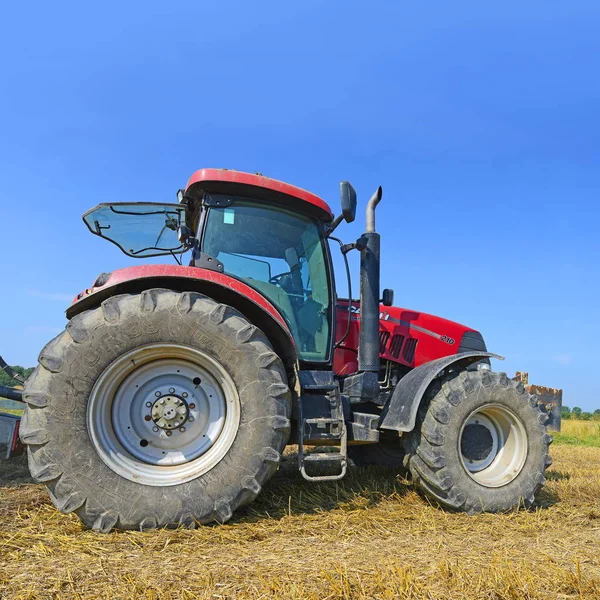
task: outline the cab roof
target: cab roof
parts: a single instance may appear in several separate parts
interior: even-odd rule
[[[258,174],[252,174],[233,170],[208,168],[196,171],[190,178],[186,187],[186,194],[194,196],[200,192],[219,193],[253,197],[262,200],[275,202],[295,210],[299,210],[311,214],[325,222],[331,222],[333,218],[332,210],[327,203],[317,196],[299,187]]]

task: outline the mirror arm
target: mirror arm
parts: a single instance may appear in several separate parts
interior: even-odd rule
[[[343,220],[343,216],[344,215],[340,214],[332,221],[332,223],[326,226],[326,235],[329,237],[342,221]]]

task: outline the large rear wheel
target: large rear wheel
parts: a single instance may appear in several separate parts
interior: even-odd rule
[[[503,511],[533,503],[535,495],[545,482],[544,474],[551,461],[547,450],[552,439],[545,429],[547,415],[538,408],[536,398],[528,393],[522,385],[511,380],[504,373],[498,374],[485,370],[451,375],[432,384],[420,412],[415,430],[405,436],[406,464],[413,478],[425,495],[442,505],[470,513]]]
[[[28,405],[21,428],[22,440],[27,444],[31,475],[48,486],[54,504],[63,512],[76,512],[87,526],[102,531],[184,525],[228,520],[235,509],[251,501],[276,469],[290,431],[290,393],[284,368],[264,334],[232,308],[196,293],[154,289],[135,295],[121,295],[108,299],[98,308],[74,317],[65,330],[42,350],[36,371],[27,382],[24,398]]]

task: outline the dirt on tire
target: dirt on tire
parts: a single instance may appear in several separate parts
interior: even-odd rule
[[[494,373],[488,370],[454,373],[431,385],[420,411],[415,429],[404,437],[405,464],[418,487],[426,496],[442,506],[472,514],[480,512],[503,512],[519,506],[530,506],[534,501],[535,496],[545,483],[545,470],[552,463],[549,453],[549,445],[552,440],[545,427],[547,416],[537,405],[537,399],[526,391],[523,385],[508,378],[505,373]],[[526,433],[528,448],[524,464],[516,477],[506,484],[496,487],[483,486],[472,477],[462,463],[460,437],[463,426],[475,409],[490,403],[498,404],[517,415],[524,427]]]
[[[27,406],[21,427],[21,438],[28,447],[29,468],[34,479],[46,485],[55,506],[63,513],[75,512],[87,526],[102,532],[118,529],[142,529],[167,526],[194,526],[198,523],[227,521],[235,510],[253,500],[277,468],[290,431],[291,397],[283,364],[264,334],[235,309],[197,293],[187,292],[180,293],[165,289],[150,289],[139,294],[110,297],[99,307],[76,316],[68,323],[67,328],[41,351],[38,367],[26,383],[24,398]],[[101,460],[90,440],[86,418],[88,400],[97,379],[116,358],[137,347],[162,342],[177,343],[200,349],[221,363],[233,379],[239,396],[241,415],[236,437],[222,460],[206,473],[187,483],[165,487],[140,484],[121,477]]]

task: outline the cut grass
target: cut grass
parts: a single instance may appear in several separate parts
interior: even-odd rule
[[[551,432],[556,443],[600,448],[600,422],[594,421],[570,420],[562,420],[561,427],[561,432]]]
[[[600,598],[600,448],[553,445],[554,465],[548,470],[548,483],[533,508],[500,515],[487,514],[474,516],[440,510],[419,497],[411,484],[398,473],[377,469],[351,469],[348,478],[336,483],[309,484],[297,472],[294,455],[288,457],[258,499],[225,525],[200,527],[196,530],[167,530],[97,534],[84,529],[76,517],[56,512],[44,488],[31,482],[23,459],[0,466],[0,598],[94,598],[203,599],[226,598],[298,599],[523,600]]]

